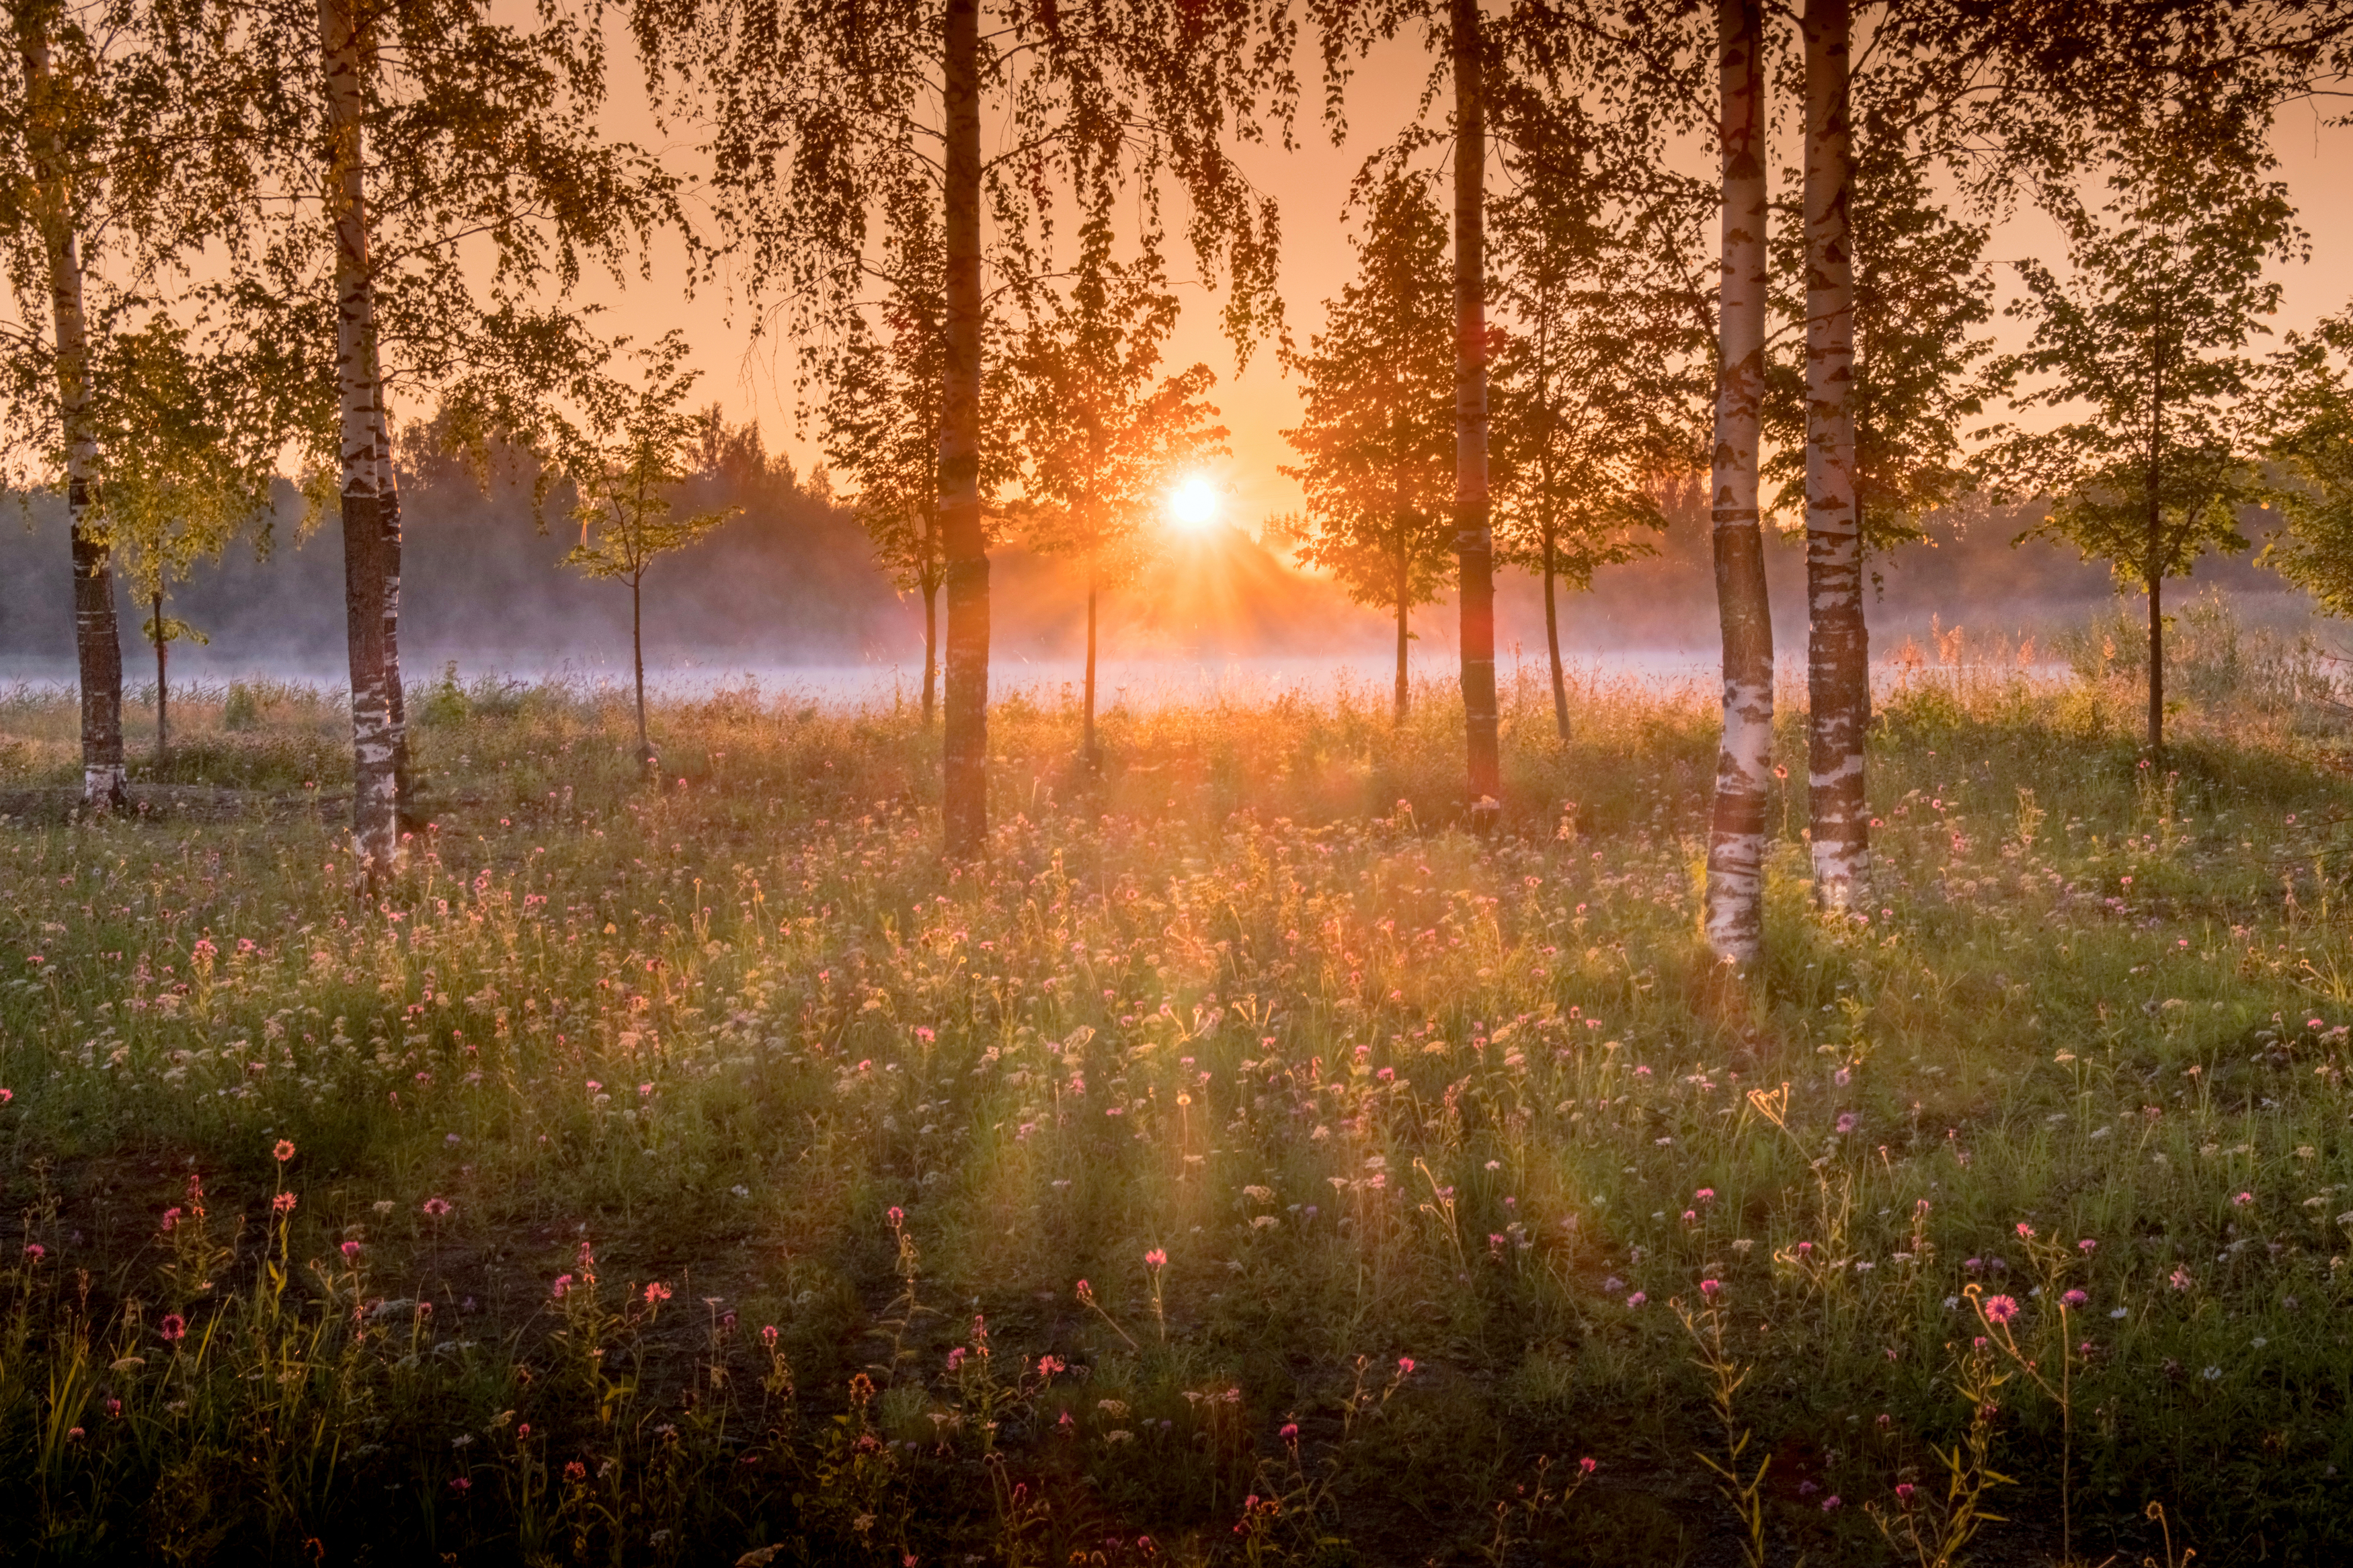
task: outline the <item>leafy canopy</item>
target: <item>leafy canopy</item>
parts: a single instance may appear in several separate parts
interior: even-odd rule
[[[1282,433],[1302,458],[1279,470],[1301,483],[1305,498],[1305,531],[1295,553],[1303,563],[1329,570],[1358,603],[1409,606],[1434,600],[1452,562],[1455,437],[1452,280],[1447,230],[1426,178],[1394,166],[1368,177],[1356,195],[1364,220],[1355,239],[1358,274],[1327,307],[1326,325],[1304,352],[1286,352],[1287,367],[1302,379],[1303,423]]]
[[[575,489],[571,516],[580,528],[581,542],[564,557],[564,563],[589,577],[639,584],[654,559],[697,542],[733,516],[733,509],[678,515],[672,503],[676,489],[695,476],[694,459],[705,434],[705,420],[688,403],[698,373],[681,367],[689,349],[682,333],[674,331],[631,354],[639,371],[634,380],[617,377],[599,368],[576,379],[571,392],[577,412],[557,414],[554,420],[554,473]]]
[[[2258,495],[2248,403],[2257,368],[2246,347],[2278,304],[2281,286],[2263,278],[2265,261],[2294,257],[2303,245],[2284,185],[2270,177],[2270,156],[2243,123],[2187,108],[2166,112],[2116,139],[2103,205],[2065,210],[2070,267],[2064,275],[2033,259],[2018,264],[2025,293],[2010,310],[2032,328],[2030,346],[2000,364],[2003,375],[2027,378],[2018,405],[2053,409],[2064,417],[2047,431],[2004,431],[1988,453],[1989,468],[2012,493],[2054,497],[2055,505],[2037,531],[2060,537],[2143,584],[2184,574],[2208,549],[2245,549],[2235,511]]]
[[[1099,211],[1082,226],[1076,266],[1067,286],[1037,300],[1013,369],[1018,427],[1028,460],[1025,491],[1031,506],[1030,542],[1043,551],[1082,557],[1096,582],[1129,581],[1151,556],[1153,515],[1170,479],[1186,465],[1224,448],[1225,430],[1204,395],[1216,379],[1207,364],[1196,363],[1171,376],[1157,376],[1164,345],[1176,321],[1179,301],[1165,282],[1157,234],[1146,231],[1133,259],[1115,260],[1110,215]]]

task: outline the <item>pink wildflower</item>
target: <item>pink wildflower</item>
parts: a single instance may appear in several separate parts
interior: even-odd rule
[[[422,1205],[422,1212],[429,1217],[438,1219],[446,1216],[452,1211],[452,1205],[445,1199],[438,1196],[427,1198]]]
[[[185,1321],[181,1315],[174,1313],[165,1315],[158,1324],[159,1336],[167,1343],[175,1342],[184,1337],[185,1331]]]
[[[275,1145],[273,1151],[276,1160],[282,1163],[291,1160],[296,1151],[295,1146],[291,1141],[280,1139]]]
[[[2000,1294],[1986,1300],[1983,1308],[1986,1319],[1998,1325],[2007,1324],[2018,1315],[2020,1308],[2015,1299],[2006,1294]]]

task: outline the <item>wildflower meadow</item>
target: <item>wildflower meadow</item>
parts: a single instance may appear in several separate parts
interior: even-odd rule
[[[2162,771],[2141,764],[2135,679],[2087,652],[2070,674],[2011,651],[1890,667],[1874,716],[1872,898],[1850,917],[1814,914],[1806,884],[1803,714],[1784,701],[1765,963],[1746,975],[1709,962],[1695,923],[1718,719],[1713,689],[1586,678],[1563,745],[1543,681],[1505,681],[1501,829],[1464,831],[1458,704],[1432,699],[1398,726],[1386,690],[1334,688],[1107,709],[1098,773],[1079,763],[1079,707],[1050,689],[1006,697],[991,713],[994,831],[978,862],[942,858],[935,739],[909,703],[826,703],[751,687],[653,706],[660,776],[645,776],[623,693],[447,678],[410,695],[419,802],[402,876],[355,900],[340,697],[267,684],[176,694],[169,773],[132,782],[133,810],[80,813],[69,694],[1,698],[0,954],[0,1554],[27,1562],[1050,1564],[2343,1563],[2353,1556],[2353,1163],[2345,739],[2325,662],[2210,621],[2178,638],[2183,707]]]

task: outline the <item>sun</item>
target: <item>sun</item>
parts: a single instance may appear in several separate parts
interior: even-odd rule
[[[1219,510],[1219,498],[1215,488],[1206,476],[1196,475],[1181,479],[1168,496],[1168,514],[1176,527],[1188,532],[1203,532],[1215,524]]]

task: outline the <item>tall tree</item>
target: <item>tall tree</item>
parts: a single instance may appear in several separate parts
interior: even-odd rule
[[[241,530],[267,516],[277,452],[270,443],[275,423],[252,405],[243,361],[192,353],[187,331],[160,314],[137,330],[112,334],[98,364],[90,416],[94,436],[94,506],[89,520],[149,614],[143,629],[155,658],[156,767],[167,763],[169,740],[168,648],[175,640],[206,641],[202,631],[165,613],[172,587],[201,560],[218,560]]]
[[[1208,0],[1177,7],[1002,0],[984,30],[980,1],[793,0],[763,7],[728,0],[634,0],[632,26],[665,100],[701,107],[712,129],[718,219],[743,247],[744,285],[758,300],[776,301],[776,323],[804,341],[820,336],[860,300],[891,192],[919,185],[934,193],[942,221],[943,380],[939,455],[941,529],[948,609],[944,732],[944,832],[951,853],[971,856],[985,847],[987,816],[988,566],[980,489],[995,433],[983,429],[984,264],[1015,285],[1030,275],[1059,197],[1125,184],[1149,205],[1166,184],[1182,187],[1188,209],[1187,229],[1207,282],[1221,271],[1229,281],[1224,322],[1240,355],[1274,321],[1275,210],[1243,180],[1227,143],[1254,138],[1265,115],[1286,121],[1295,89],[1288,62],[1293,26],[1279,0]],[[997,151],[983,157],[980,131],[985,105],[1005,122]],[[996,239],[984,248],[984,212]]]
[[[580,528],[580,542],[562,563],[589,578],[624,583],[629,590],[636,723],[640,767],[659,765],[648,726],[643,646],[643,588],[653,561],[699,542],[733,515],[729,510],[676,515],[674,492],[695,473],[691,461],[703,420],[687,403],[698,373],[682,366],[689,349],[682,333],[673,331],[634,353],[638,374],[628,381],[598,369],[575,379],[570,400],[578,414],[555,416],[553,473],[574,488],[573,519]]]
[[[2250,414],[2258,369],[2247,347],[2276,308],[2282,288],[2264,275],[2266,263],[2296,256],[2305,242],[2263,136],[2242,103],[2162,109],[2115,139],[2106,174],[2108,198],[2097,210],[2072,202],[2063,210],[2070,256],[2065,276],[2033,259],[2018,264],[2025,293],[2010,310],[2032,333],[2027,349],[2007,359],[2004,369],[2030,380],[2017,404],[2059,411],[2063,422],[2045,431],[2009,431],[1988,453],[1989,467],[2014,495],[2052,497],[2052,511],[2032,532],[2063,538],[2141,587],[2147,600],[2147,752],[2162,757],[2164,706],[2162,585],[2211,549],[2246,549],[2235,514],[2260,496]]]
[[[1759,512],[1759,424],[1764,373],[1767,273],[1766,71],[1762,0],[1718,0],[1716,10],[1720,81],[1719,140],[1723,197],[1718,372],[1712,479],[1712,534],[1723,647],[1723,726],[1709,842],[1705,922],[1707,942],[1719,959],[1746,966],[1761,955],[1766,806],[1769,790],[1774,693],[1772,632]]]
[[[1449,40],[1455,93],[1453,190],[1456,483],[1454,498],[1461,662],[1472,820],[1474,828],[1489,827],[1501,814],[1501,793],[1489,459],[1487,282],[1485,260],[1486,54],[1480,21],[1480,0],[1451,0]]]
[[[1396,622],[1395,716],[1401,725],[1409,712],[1409,611],[1438,595],[1455,539],[1447,505],[1453,491],[1455,356],[1449,330],[1453,282],[1446,259],[1446,229],[1425,179],[1394,164],[1366,180],[1356,195],[1364,217],[1355,242],[1358,274],[1327,307],[1325,325],[1303,353],[1286,353],[1288,367],[1302,378],[1303,423],[1283,434],[1303,459],[1280,470],[1303,486],[1307,533],[1297,552],[1302,563],[1331,570],[1356,602],[1388,606]]]
[[[619,278],[659,225],[684,226],[675,178],[634,147],[604,140],[595,121],[604,93],[601,33],[591,18],[552,0],[522,26],[494,16],[487,0],[153,1],[184,33],[192,134],[208,149],[207,175],[237,218],[228,236],[236,270],[212,289],[216,307],[253,342],[277,345],[269,369],[289,389],[289,434],[310,442],[309,461],[332,469],[344,551],[354,766],[353,846],[371,883],[396,868],[411,801],[397,638],[402,541],[391,438],[393,389],[456,391],[484,414],[480,425],[538,428],[549,393],[564,386],[589,354],[579,312],[562,300],[591,258]],[[299,58],[321,61],[317,76],[284,68]],[[555,303],[526,302],[552,284]]]
[[[92,236],[108,225],[121,144],[115,60],[108,58],[106,18],[50,0],[9,0],[13,71],[5,81],[6,176],[0,204],[13,296],[21,310],[9,333],[12,363],[35,384],[11,387],[16,423],[47,426],[31,444],[42,453],[41,470],[62,478],[69,521],[85,802],[103,809],[124,801],[121,650],[111,559],[91,517],[97,437],[91,423],[93,334],[89,280]]]
[[[849,501],[874,546],[878,562],[898,589],[919,594],[923,606],[924,643],[921,708],[926,729],[934,718],[938,662],[938,595],[945,577],[939,459],[944,384],[944,312],[938,226],[928,210],[929,191],[920,186],[905,193],[883,237],[882,298],[869,309],[841,310],[839,333],[825,345],[823,431],[827,461],[849,482]]]
[[[1197,363],[1166,378],[1158,375],[1164,347],[1178,316],[1178,300],[1166,284],[1157,233],[1146,230],[1131,260],[1114,259],[1112,215],[1098,209],[1081,227],[1078,256],[1067,284],[1039,300],[1014,369],[1022,449],[1028,458],[1027,499],[1032,506],[1029,542],[1047,552],[1076,557],[1084,574],[1086,600],[1082,760],[1091,771],[1100,765],[1095,729],[1098,603],[1102,590],[1131,581],[1151,554],[1150,527],[1170,481],[1183,467],[1223,447],[1226,432],[1204,395],[1216,380],[1208,364]]]
[[[1611,167],[1611,142],[1566,94],[1537,90],[1509,95],[1496,119],[1506,188],[1489,206],[1494,289],[1505,324],[1494,363],[1495,516],[1501,558],[1540,577],[1556,731],[1565,742],[1572,729],[1560,641],[1556,584],[1589,588],[1594,571],[1651,552],[1645,534],[1666,525],[1655,495],[1660,477],[1690,471],[1700,457],[1701,437],[1689,413],[1703,403],[1698,374],[1712,353],[1677,269],[1662,264],[1683,246],[1653,249],[1651,200]]]
[[[1488,103],[1496,53],[1482,18],[1481,0],[1310,0],[1323,39],[1329,116],[1338,131],[1338,104],[1354,59],[1417,21],[1451,88],[1455,464],[1451,508],[1470,817],[1475,830],[1491,826],[1501,812],[1499,720],[1494,660],[1493,535],[1491,498],[1488,300],[1485,240]],[[1401,144],[1410,148],[1424,139],[1417,127]],[[1438,85],[1435,70],[1424,107]]]
[[[2290,334],[2264,369],[2261,426],[2265,437],[2262,453],[2274,468],[2264,503],[2276,508],[2287,526],[2266,545],[2264,559],[2335,616],[2353,616],[2353,308],[2323,321],[2310,332]]]
[[[1855,284],[1852,213],[1855,192],[1850,84],[1851,16],[1850,0],[1806,0],[1801,23],[1805,67],[1804,237],[1806,405],[1806,522],[1809,645],[1810,818],[1816,900],[1824,910],[1843,913],[1854,900],[1868,866],[1865,740],[1869,718],[1868,643],[1862,600],[1862,554],[1853,394],[1855,376]]]

